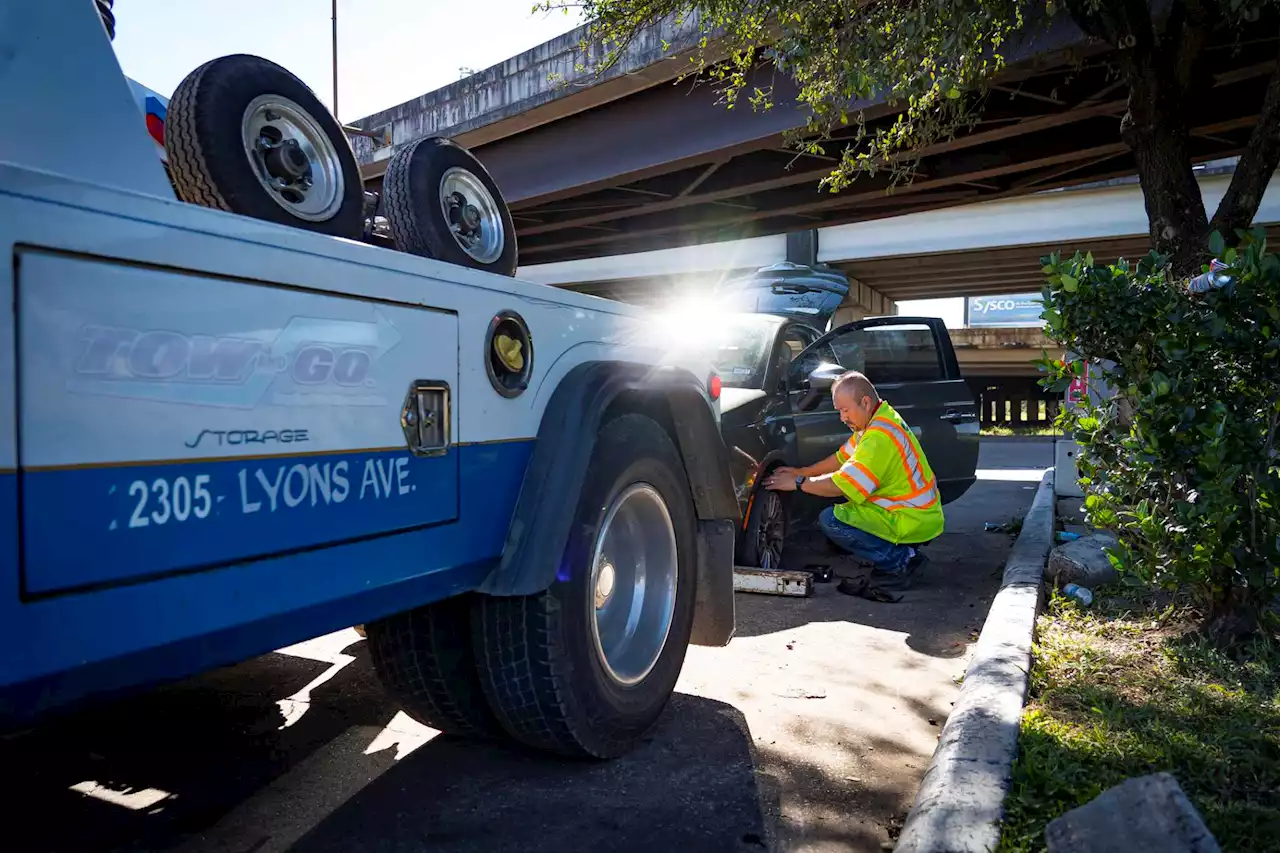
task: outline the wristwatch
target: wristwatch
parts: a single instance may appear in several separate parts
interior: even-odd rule
[[[806,475],[798,475],[795,479],[795,485],[797,491],[802,491],[802,484],[806,481],[807,477]]]

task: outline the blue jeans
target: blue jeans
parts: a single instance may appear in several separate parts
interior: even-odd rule
[[[889,574],[896,574],[904,570],[911,556],[911,549],[906,545],[895,544],[867,532],[844,523],[835,516],[833,507],[829,506],[822,510],[819,519],[820,525],[827,538],[838,547],[856,558],[869,562],[876,570]]]

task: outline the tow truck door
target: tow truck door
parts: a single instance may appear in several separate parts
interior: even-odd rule
[[[364,541],[452,521],[458,514],[458,458],[449,438],[457,428],[449,397],[457,382],[457,315],[450,312],[221,276],[211,269],[176,270],[41,249],[16,252],[23,592],[32,598],[225,567],[349,542]],[[261,252],[261,269],[308,262],[273,247],[233,247],[237,252]],[[424,418],[430,422],[418,453],[408,447]]]
[[[788,377],[789,395],[794,414],[800,465],[811,464],[835,452],[851,433],[841,421],[828,394],[823,396],[816,407],[806,412],[795,408],[808,387],[807,374],[825,361],[864,373],[876,386],[882,397],[901,414],[917,437],[936,476],[945,503],[962,495],[974,481],[977,462],[979,430],[977,407],[972,391],[962,378],[945,323],[939,318],[889,316],[853,322],[831,330],[795,359]]]

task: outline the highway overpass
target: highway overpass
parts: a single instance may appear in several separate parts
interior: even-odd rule
[[[851,306],[870,314],[893,313],[892,304],[908,300],[1012,293],[1038,289],[1042,286],[1041,257],[1052,252],[1092,251],[1098,261],[1140,257],[1149,250],[1146,214],[1140,187],[1132,180],[1104,186],[1050,191],[1020,197],[816,229],[804,240],[801,234],[765,236],[742,240],[545,264],[521,265],[520,277],[630,302],[649,303],[706,290],[720,281],[787,258],[802,263],[821,262],[841,269],[857,283]],[[1203,197],[1212,210],[1231,179],[1226,165],[1200,178]],[[1260,206],[1256,221],[1268,224],[1280,223],[1280,185],[1273,181]]]
[[[783,132],[804,124],[788,80],[761,68],[761,80],[776,84],[777,106],[768,112],[722,108],[710,86],[674,85],[697,35],[695,26],[659,28],[638,41],[615,70],[601,80],[576,70],[581,29],[453,84],[355,123],[381,139],[356,139],[366,180],[375,188],[392,150],[424,135],[446,135],[473,149],[492,172],[515,212],[523,263],[539,264],[865,223],[977,203],[1009,200],[1050,188],[1082,185],[1134,173],[1132,158],[1118,136],[1127,92],[1111,76],[1100,46],[1085,39],[1062,15],[1052,27],[1030,31],[1007,51],[1013,63],[989,94],[982,121],[969,132],[925,150],[916,181],[889,194],[885,177],[864,177],[839,195],[820,192],[817,184],[848,140],[836,140],[822,159],[781,150]],[[1183,108],[1197,117],[1190,154],[1200,162],[1238,155],[1252,127],[1277,51],[1277,38],[1267,36],[1232,46],[1212,44],[1208,59],[1215,71],[1213,88]],[[867,115],[874,120],[890,119],[894,109],[884,103],[866,103]]]

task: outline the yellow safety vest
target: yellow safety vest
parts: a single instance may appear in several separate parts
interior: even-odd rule
[[[899,414],[887,402],[882,402],[865,430],[849,439],[836,453],[841,466],[831,479],[850,500],[834,507],[835,516],[842,522],[896,544],[926,542],[942,533],[944,525],[944,516],[935,476],[914,434]]]

